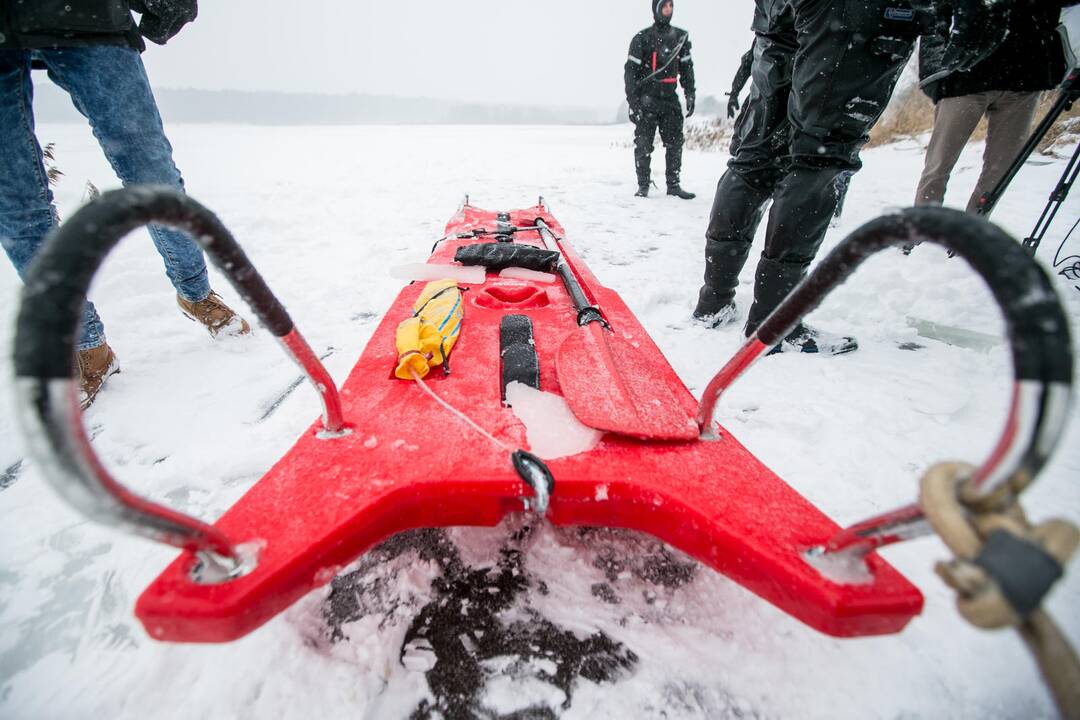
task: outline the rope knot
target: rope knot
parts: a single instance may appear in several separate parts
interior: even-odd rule
[[[1038,609],[1080,544],[1080,530],[1065,520],[1049,520],[1034,526],[1029,522],[1014,493],[995,494],[990,502],[978,496],[970,482],[974,467],[960,463],[942,463],[929,469],[921,481],[920,504],[930,524],[957,557],[951,561],[938,563],[935,568],[938,575],[957,592],[957,607],[963,617],[977,627],[988,629],[1019,626]]]

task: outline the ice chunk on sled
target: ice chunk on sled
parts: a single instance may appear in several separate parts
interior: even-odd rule
[[[509,267],[499,271],[499,276],[503,278],[515,279],[546,283],[553,283],[558,279],[555,274],[527,269],[518,267]]]
[[[465,266],[454,264],[420,263],[412,264],[398,265],[390,268],[390,276],[399,279],[413,281],[422,281],[450,279],[463,283],[474,284],[480,284],[484,282],[486,277],[486,269],[479,266]]]
[[[511,382],[506,387],[506,401],[525,426],[531,452],[543,459],[549,460],[585,452],[596,446],[603,433],[581,423],[573,414],[566,402],[561,396],[535,389],[519,382]]]

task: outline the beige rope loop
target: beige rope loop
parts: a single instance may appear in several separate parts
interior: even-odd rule
[[[975,467],[961,463],[941,463],[930,468],[920,482],[920,504],[925,517],[956,557],[952,561],[938,563],[934,570],[957,594],[957,608],[961,615],[972,624],[983,629],[1016,628],[1033,654],[1063,717],[1080,719],[1080,660],[1052,619],[1040,606],[1023,618],[1011,604],[993,577],[976,560],[991,534],[1003,531],[1022,541],[1037,546],[1064,568],[1080,544],[1080,530],[1067,521],[1054,519],[1033,526],[1018,503],[1018,492],[1031,483],[1029,479],[1009,483],[989,498],[977,498],[970,482]]]

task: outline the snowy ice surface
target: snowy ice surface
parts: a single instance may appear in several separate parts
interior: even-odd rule
[[[687,152],[682,182],[698,199],[636,198],[629,126],[590,128],[518,127],[255,127],[173,126],[168,129],[190,193],[222,216],[314,348],[340,383],[401,285],[385,268],[423,261],[465,192],[482,208],[505,209],[530,205],[543,193],[577,250],[601,281],[621,294],[695,394],[742,342],[738,324],[712,332],[688,321],[702,270],[703,231],[725,155]],[[131,614],[136,596],[176,553],[83,520],[47,488],[14,430],[12,385],[0,382],[0,547],[0,718],[214,718],[407,717],[431,692],[425,675],[401,664],[407,614],[430,597],[435,568],[428,562],[403,563],[388,581],[394,604],[349,623],[346,641],[326,642],[322,588],[248,637],[224,646],[164,645],[150,640]],[[523,694],[570,718],[744,718],[1051,717],[1053,710],[1021,643],[1012,633],[984,633],[964,625],[931,565],[946,554],[939,541],[927,538],[889,549],[883,554],[926,593],[926,610],[902,634],[841,641],[810,630],[721,576],[700,567],[691,582],[658,591],[619,571],[607,578],[573,535],[546,527],[535,535],[522,562],[550,591],[529,595],[530,609],[581,638],[602,630],[639,656],[634,672],[611,685],[580,682],[567,709],[558,692],[530,684],[528,672],[490,684],[483,705],[492,717],[520,708]],[[907,317],[998,336],[1004,326],[987,290],[960,261],[923,245],[908,258],[893,250],[871,259],[809,319],[814,324],[859,338],[860,351],[837,359],[780,355],[759,361],[723,398],[716,418],[765,463],[842,524],[912,501],[920,472],[938,460],[983,460],[1002,428],[1010,385],[1010,359],[1004,345],[978,351],[918,338]],[[259,421],[299,374],[265,329],[249,339],[215,341],[181,317],[148,236],[140,230],[109,257],[92,291],[121,366],[86,418],[105,464],[133,490],[209,521],[217,517],[266,471],[320,412],[314,391],[304,383]],[[911,200],[925,148],[913,141],[864,152],[865,169],[853,179],[842,223],[825,240],[826,250],[859,224]],[[88,128],[44,125],[38,135],[55,146],[64,178],[56,192],[62,216],[73,213],[87,178],[103,189],[117,185]],[[1080,423],[1073,421],[1061,449],[1026,498],[1031,516],[1080,518]],[[1027,234],[1065,165],[1059,161],[1026,167],[994,215],[1014,236]],[[0,371],[11,378],[10,352],[20,283],[8,263],[0,263]],[[1080,642],[1080,567],[1076,562],[1047,603],[1073,641]],[[464,559],[474,566],[492,565],[506,528],[470,528],[450,532]],[[982,147],[966,149],[950,187],[949,204],[962,207],[978,173]],[[1080,192],[1074,191],[1039,254],[1045,264],[1080,211]],[[1079,337],[1080,294],[1071,280],[1053,275]],[[752,297],[753,263],[745,269],[736,300],[742,316]],[[241,305],[223,278],[212,270],[212,283],[227,301]],[[622,595],[620,605],[602,600],[604,581]]]

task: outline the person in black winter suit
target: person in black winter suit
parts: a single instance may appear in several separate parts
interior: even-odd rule
[[[647,197],[651,180],[651,158],[657,128],[666,149],[666,170],[667,194],[691,200],[695,195],[682,189],[680,183],[683,143],[683,112],[675,89],[681,81],[686,99],[686,117],[693,115],[695,104],[694,69],[691,54],[691,45],[687,31],[671,25],[673,0],[651,0],[654,24],[636,34],[632,40],[624,70],[625,91],[631,120],[635,125],[635,162],[638,186],[637,197]]]
[[[755,272],[754,300],[747,317],[745,332],[750,336],[806,274],[824,238],[846,179],[861,167],[858,153],[868,139],[869,131],[883,111],[920,32],[919,16],[911,4],[902,0],[847,0],[839,3],[820,0],[757,0],[754,27],[757,38],[752,72],[753,88],[733,140],[733,157],[718,184],[706,233],[704,281],[693,316],[710,327],[719,327],[735,320],[734,294],[767,203],[772,200],[763,250]],[[858,348],[853,338],[831,336],[801,324],[778,346],[782,350],[836,354]]]

